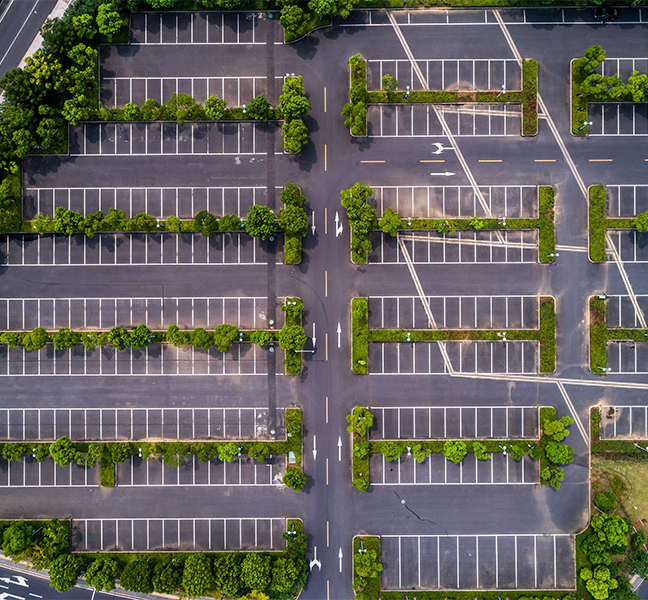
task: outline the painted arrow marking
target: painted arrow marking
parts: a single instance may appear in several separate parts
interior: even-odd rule
[[[343,555],[341,547],[340,546],[338,555],[339,561],[339,571],[341,574],[342,570],[342,563]]]
[[[456,174],[452,172],[442,172],[440,173],[430,173],[431,176],[452,176]]]
[[[8,583],[18,585],[24,587],[29,587],[29,584],[27,583],[27,579],[21,576],[16,575],[10,578],[4,577],[0,579],[1,582]]]
[[[338,237],[343,231],[343,226],[339,221],[339,215],[337,211],[336,212],[335,217],[336,233],[336,237]]]
[[[337,328],[338,344],[338,348],[342,347],[341,346],[341,326],[339,322]]]
[[[18,600],[25,600],[25,598],[10,594],[6,592],[4,592],[0,594],[0,600],[11,600],[9,599]]]
[[[436,155],[440,154],[445,150],[454,150],[454,148],[450,147],[445,147],[441,144],[443,143],[436,142],[431,145],[436,146],[437,149],[431,153]]]
[[[312,572],[313,566],[317,566],[320,571],[321,571],[321,563],[317,558],[317,549],[315,545],[314,550],[314,557],[310,562],[310,569]]]
[[[312,336],[313,348],[315,348],[316,344],[315,328],[315,324],[313,321],[313,332]]]
[[[312,213],[312,220],[311,229],[313,236],[315,233],[316,228],[315,223],[315,210],[313,210]]]
[[[341,437],[339,437],[338,442],[338,457],[339,461],[341,461],[342,449],[342,444]]]
[[[313,449],[312,451],[314,460],[316,460],[317,451],[316,446],[316,437],[314,434],[313,439]]]

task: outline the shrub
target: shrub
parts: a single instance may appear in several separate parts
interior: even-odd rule
[[[129,335],[125,328],[121,327],[114,327],[107,333],[107,342],[109,343],[119,351],[124,350],[126,346],[129,342]]]
[[[237,553],[228,553],[218,556],[214,560],[214,584],[217,590],[222,594],[234,597],[239,595],[239,590],[243,587],[242,576],[242,569],[241,565],[243,558],[241,554]]]
[[[632,536],[631,540],[631,544],[633,549],[641,549],[645,545],[648,540],[648,537],[643,530],[639,530],[636,534]]]
[[[79,342],[81,337],[79,333],[72,331],[68,328],[60,328],[58,332],[53,334],[51,338],[55,349],[59,350],[64,349],[70,349],[76,346]]]
[[[308,228],[308,217],[302,208],[294,205],[289,205],[279,211],[279,226],[285,231],[287,236],[296,236],[303,237],[307,234]]]
[[[151,582],[151,570],[147,561],[139,558],[134,561],[127,563],[122,572],[120,578],[120,584],[125,590],[147,594],[153,592],[153,586]]]
[[[140,348],[147,347],[151,340],[153,335],[151,330],[147,326],[143,324],[139,324],[128,336],[128,342],[130,346],[137,349]]]
[[[245,229],[248,234],[254,237],[258,237],[265,240],[275,232],[277,227],[275,221],[275,217],[273,212],[268,207],[260,205],[253,205],[250,209],[247,215],[245,223]]]
[[[114,463],[119,464],[123,463],[126,460],[132,455],[132,448],[131,443],[127,442],[121,442],[117,443],[112,443],[107,445],[109,453]]]
[[[346,416],[346,419],[349,424],[346,430],[362,438],[366,437],[368,431],[372,426],[374,417],[368,408],[356,406],[353,409],[351,414]]]
[[[253,331],[250,335],[250,341],[253,343],[257,343],[262,346],[270,344],[275,339],[275,335],[268,331],[262,330]]]
[[[397,461],[400,457],[403,452],[403,447],[399,443],[391,441],[381,442],[380,448],[382,453],[385,457],[387,461]]]
[[[242,581],[245,586],[253,590],[263,591],[269,586],[271,579],[271,569],[270,556],[255,552],[246,554],[242,562]]]
[[[76,445],[67,436],[62,436],[50,445],[50,453],[55,463],[60,466],[64,467],[76,460],[80,453]]]
[[[195,553],[188,556],[184,564],[184,569],[182,579],[182,584],[187,594],[190,598],[196,598],[207,594],[211,588],[213,583],[213,577],[211,561],[208,555],[201,553]]]
[[[383,232],[395,237],[398,233],[398,231],[405,228],[405,222],[391,207],[387,208],[382,217],[378,222],[378,226]]]
[[[68,591],[76,586],[82,569],[84,565],[84,560],[80,555],[65,554],[53,560],[50,566],[49,571],[50,585],[55,588],[58,592],[62,593]]]
[[[180,330],[177,325],[170,325],[167,330],[166,337],[167,342],[172,343],[176,347],[182,345],[191,343],[191,336],[190,331]]]
[[[208,351],[213,343],[213,335],[202,328],[197,328],[192,332],[190,334],[190,340],[192,345],[196,348],[201,348],[206,351]]]
[[[306,126],[300,118],[296,118],[282,125],[283,146],[285,151],[292,154],[298,154],[307,143],[308,141],[308,130]]]
[[[289,488],[295,491],[299,492],[304,486],[306,482],[306,478],[305,474],[301,470],[301,469],[289,467],[283,477],[283,483]]]
[[[5,332],[0,335],[0,343],[5,344],[10,347],[16,347],[20,345],[22,341],[20,334],[13,332]]]
[[[49,335],[45,329],[38,327],[31,332],[24,334],[22,338],[23,344],[27,351],[36,351],[44,348],[49,340]]]
[[[229,324],[221,324],[215,328],[213,339],[214,344],[218,346],[219,351],[223,353],[229,351],[231,344],[239,340],[239,330],[236,326]]]
[[[167,561],[160,561],[155,565],[153,574],[152,583],[155,591],[161,594],[173,594],[179,587],[182,581],[182,567],[174,561],[171,560]]]
[[[610,513],[616,509],[617,505],[617,500],[616,496],[613,492],[605,491],[597,494],[594,499],[595,506],[605,513]]]
[[[218,219],[212,214],[205,210],[201,210],[194,218],[194,225],[197,231],[199,231],[203,236],[208,237],[213,233],[219,231],[219,226]]]
[[[222,99],[218,98],[214,96],[210,96],[205,103],[205,110],[208,117],[213,120],[219,120],[223,119],[225,112],[226,105],[226,101]]]
[[[466,442],[460,440],[456,441],[449,441],[444,442],[443,451],[444,456],[449,460],[456,464],[460,464],[463,460],[467,452],[467,446]]]
[[[263,95],[259,95],[251,100],[247,109],[247,113],[250,118],[256,120],[269,120],[273,117],[271,105]]]
[[[302,192],[300,188],[294,184],[290,183],[286,183],[286,184],[280,195],[280,199],[283,204],[287,206],[297,206],[299,207],[306,203],[306,199]]]
[[[107,592],[115,589],[115,580],[118,570],[118,564],[114,559],[110,558],[95,559],[85,573],[84,578],[87,584],[93,587],[98,591],[106,590]]]
[[[19,560],[22,556],[30,547],[34,540],[34,537],[31,523],[24,521],[14,521],[3,531],[2,546],[3,553],[7,556]]]
[[[223,232],[228,231],[241,231],[243,227],[241,220],[238,216],[234,215],[224,215],[218,222],[219,227],[219,231]]]
[[[298,350],[303,348],[306,343],[307,338],[303,328],[298,325],[284,325],[278,335],[278,340],[281,347],[286,350]]]

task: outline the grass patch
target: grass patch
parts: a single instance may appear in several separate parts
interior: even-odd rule
[[[553,298],[549,297],[540,297],[540,324],[538,332],[538,338],[540,342],[540,373],[554,373],[556,365],[556,325],[555,302]]]
[[[606,314],[606,301],[596,296],[592,296],[589,302],[589,311],[590,351],[590,370],[594,373],[601,373],[605,372],[607,367],[606,348],[607,337]]]
[[[555,205],[555,192],[553,187],[549,186],[539,186],[538,191],[539,219],[538,217],[539,241],[539,260],[543,263],[552,263],[555,259],[555,213],[554,209]]]
[[[101,487],[115,487],[116,483],[116,472],[115,463],[106,447],[100,459],[100,483]]]
[[[284,264],[297,264],[301,263],[302,257],[302,237],[294,234],[284,234]]]
[[[589,254],[590,260],[597,262],[606,262],[606,252],[605,233],[606,227],[605,204],[605,185],[596,185],[589,188]]]
[[[368,298],[354,298],[352,301],[352,371],[356,374],[368,374],[368,346],[369,340],[368,317]]]

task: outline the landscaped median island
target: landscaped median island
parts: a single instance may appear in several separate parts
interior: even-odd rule
[[[146,348],[151,344],[169,343],[176,347],[186,345],[208,352],[212,346],[216,346],[221,353],[228,352],[233,344],[242,343],[253,343],[268,347],[269,351],[274,352],[276,341],[285,352],[284,364],[286,373],[295,376],[301,372],[302,362],[301,351],[307,340],[302,324],[302,316],[303,304],[300,299],[288,297],[280,306],[285,315],[285,325],[279,330],[264,330],[242,331],[234,325],[225,323],[217,326],[213,331],[198,327],[193,330],[181,330],[176,324],[169,325],[166,331],[154,331],[144,324],[140,324],[130,330],[120,326],[104,331],[79,331],[61,327],[58,331],[48,331],[39,326],[30,332],[6,331],[0,334],[0,343],[12,347],[22,346],[28,351],[38,351],[51,342],[56,350],[73,349],[81,343],[89,353],[104,345],[113,347],[118,351],[123,351],[127,346],[136,349]]]
[[[350,81],[349,100],[341,113],[346,119],[343,126],[350,128],[353,136],[367,136],[367,104],[460,104],[483,103],[495,104],[506,103],[519,103],[522,107],[522,135],[536,135],[538,130],[537,97],[538,63],[533,59],[523,60],[522,73],[522,90],[505,92],[493,91],[465,91],[449,90],[427,91],[397,91],[398,82],[388,74],[383,76],[381,83],[382,89],[378,91],[367,91],[367,61],[359,53],[349,58]]]
[[[101,487],[112,487],[116,486],[116,465],[136,456],[145,460],[161,457],[166,466],[179,467],[190,454],[195,455],[200,462],[205,463],[216,457],[222,462],[231,462],[244,455],[263,464],[269,454],[286,454],[286,472],[283,477],[283,484],[296,491],[301,491],[307,479],[302,471],[302,410],[298,408],[285,408],[286,436],[284,440],[274,441],[254,440],[196,441],[187,442],[179,440],[169,441],[75,442],[64,436],[52,442],[8,442],[0,445],[1,456],[8,461],[17,461],[25,457],[33,457],[40,463],[51,457],[57,465],[64,467],[73,463],[93,469],[99,462]]]
[[[606,52],[599,44],[589,47],[581,58],[571,60],[571,95],[572,117],[572,135],[587,135],[589,123],[588,118],[588,102],[594,102],[598,103],[643,102],[648,101],[648,74],[642,74],[635,70],[629,76],[627,84],[622,81],[618,74],[604,76],[598,72],[600,66],[605,62]]]
[[[354,264],[363,264],[368,262],[368,255],[372,248],[369,236],[373,231],[381,231],[394,237],[401,233],[420,231],[434,231],[443,236],[451,235],[459,231],[480,231],[539,230],[539,262],[544,263],[552,263],[555,259],[555,227],[554,222],[555,192],[552,186],[538,186],[538,218],[517,219],[505,217],[481,218],[476,215],[469,219],[439,218],[435,219],[419,218],[403,218],[391,208],[387,208],[381,218],[371,203],[373,192],[371,187],[357,183],[350,188],[341,192],[341,204],[346,210],[351,229],[351,259]]]
[[[356,374],[368,374],[368,344],[372,342],[388,342],[411,343],[436,341],[440,342],[467,341],[539,341],[539,373],[551,373],[555,372],[556,352],[556,326],[555,301],[553,297],[541,296],[539,311],[539,329],[501,329],[495,330],[473,329],[458,330],[454,329],[368,329],[368,298],[353,298],[352,303],[352,371]]]
[[[148,594],[154,592],[192,598],[204,596],[238,598],[263,598],[289,599],[300,595],[309,576],[305,559],[306,537],[301,519],[286,519],[286,531],[281,535],[286,542],[285,550],[269,552],[213,552],[151,553],[125,552],[71,553],[70,548],[70,522],[54,519],[50,521],[0,521],[3,554],[12,560],[26,562],[31,568],[48,571],[51,586],[61,593],[72,589],[81,578],[98,591],[113,591],[117,585],[128,591]]]
[[[606,323],[606,307],[607,297],[604,295],[590,296],[589,305],[590,369],[593,373],[600,374],[607,372],[607,354],[606,350],[608,341],[623,342],[627,341],[638,342],[648,342],[648,329],[636,328],[623,328],[619,327],[609,328]]]
[[[616,218],[606,218],[606,190],[605,185],[594,185],[589,187],[589,256],[591,261],[606,262],[606,230],[636,230],[642,232],[648,230],[648,210],[634,217]]]
[[[371,453],[383,454],[387,461],[397,461],[405,453],[412,456],[417,462],[422,463],[433,453],[442,453],[449,460],[459,465],[468,453],[473,453],[478,460],[489,460],[492,453],[506,453],[519,462],[527,453],[532,459],[540,461],[540,483],[552,485],[557,491],[565,477],[561,466],[573,462],[573,449],[562,442],[570,433],[566,428],[573,423],[573,419],[567,416],[557,419],[555,409],[551,407],[543,407],[540,411],[540,427],[543,433],[538,441],[516,440],[432,440],[422,439],[373,441],[369,440],[369,432],[373,424],[373,415],[367,407],[355,406],[351,414],[346,417],[352,438],[352,485],[363,492],[370,485],[369,468],[369,457]]]

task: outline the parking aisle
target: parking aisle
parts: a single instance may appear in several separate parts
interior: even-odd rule
[[[124,551],[279,551],[284,549],[286,544],[282,537],[286,529],[285,518],[228,518],[198,519],[159,518],[143,519],[94,519],[72,520],[70,537],[73,552]]]
[[[570,535],[555,534],[459,535],[432,536],[424,535],[381,535],[381,557],[384,568],[381,579],[381,588],[389,590],[498,589],[572,589],[575,578],[574,551],[574,537]]]

